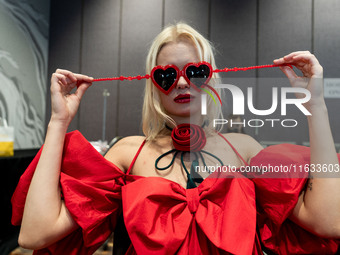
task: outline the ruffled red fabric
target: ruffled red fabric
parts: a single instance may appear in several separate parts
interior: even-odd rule
[[[80,228],[65,238],[45,249],[35,252],[35,254],[92,254],[106,239],[114,228],[118,215],[123,211],[125,224],[132,242],[128,254],[261,254],[259,237],[256,233],[256,223],[259,229],[260,238],[266,248],[279,254],[331,254],[336,252],[337,244],[333,241],[320,238],[311,234],[292,223],[288,219],[306,182],[305,175],[291,175],[292,178],[271,179],[263,178],[255,174],[249,179],[243,177],[238,173],[225,179],[213,174],[202,182],[197,188],[185,189],[175,182],[159,177],[146,177],[126,175],[117,167],[103,158],[86,140],[79,132],[75,131],[66,136],[62,165],[61,184],[63,196],[67,207]],[[276,164],[309,161],[308,148],[286,145],[268,147],[252,159],[251,165]],[[40,156],[40,152],[21,178],[12,199],[13,209],[12,224],[20,225],[27,192],[33,173]]]
[[[334,240],[326,239],[321,238],[303,229],[288,219],[296,204],[300,193],[305,186],[308,177],[308,173],[300,170],[310,163],[310,151],[309,147],[287,144],[279,144],[281,145],[269,146],[263,150],[251,160],[250,165],[260,167],[267,166],[285,166],[291,171],[280,175],[284,178],[277,178],[278,173],[252,174],[247,177],[251,177],[255,185],[257,209],[257,225],[259,229],[261,240],[265,247],[275,253],[284,255],[297,254],[335,254],[338,248],[338,242]],[[340,161],[339,153],[338,157]]]
[[[104,159],[78,131],[67,134],[65,141],[61,172],[60,182],[62,190],[62,194],[66,205],[71,214],[80,227],[80,229],[58,242],[43,250],[35,251],[35,254],[92,254],[108,237],[112,232],[116,223],[117,218],[121,212],[121,188],[124,183],[124,173],[117,167],[110,162]],[[12,225],[20,225],[22,218],[25,201],[30,182],[38,162],[41,153],[41,149],[22,176],[12,198]]]

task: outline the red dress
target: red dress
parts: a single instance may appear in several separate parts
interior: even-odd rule
[[[33,254],[92,254],[108,237],[115,227],[118,216],[123,213],[125,225],[132,243],[126,254],[262,254],[261,244],[268,250],[278,254],[334,254],[338,247],[335,241],[320,238],[299,227],[288,219],[297,201],[300,192],[305,186],[308,173],[289,173],[291,178],[260,178],[255,174],[246,178],[239,173],[227,174],[223,176],[215,171],[196,188],[186,189],[175,182],[159,177],[147,177],[128,175],[143,145],[140,147],[126,175],[112,163],[104,159],[77,130],[66,135],[60,178],[63,198],[68,209],[79,226],[79,229],[47,248],[37,251]],[[265,164],[278,165],[304,164],[309,162],[309,148],[288,144],[267,147],[251,160],[251,166],[263,167]],[[20,225],[27,192],[30,182],[40,156],[40,151],[21,178],[12,200],[13,207],[12,224]]]

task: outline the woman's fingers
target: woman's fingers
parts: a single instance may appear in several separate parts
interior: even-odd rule
[[[283,57],[274,60],[274,64],[281,65],[280,68],[287,77],[293,87],[297,87],[304,88],[308,89],[311,93],[312,97],[308,104],[311,105],[312,100],[317,103],[323,96],[323,92],[322,81],[323,73],[323,69],[316,57],[308,51],[299,51],[297,52],[293,52]],[[295,66],[300,72],[301,70],[302,75],[297,75],[294,70],[287,65],[287,64]]]
[[[303,54],[299,54],[293,57],[293,64],[298,68],[301,70],[305,77],[322,77],[323,75],[323,69],[316,57],[312,54],[311,53],[307,54]]]
[[[51,82],[54,83],[52,82],[58,83],[63,85],[67,85],[68,83],[67,77],[63,75],[58,73],[53,73],[55,74],[52,74]]]
[[[61,74],[65,76],[70,80],[67,81],[73,82],[71,83],[76,82],[83,81],[91,83],[93,81],[93,77],[90,77],[86,75],[70,72],[70,71],[62,69],[58,69],[57,68],[56,73]]]
[[[294,56],[290,58],[288,58],[295,62],[299,63],[299,62],[312,64],[313,65],[319,65],[319,61],[317,59],[313,54],[309,53],[310,54],[304,53],[306,54],[299,54]]]
[[[292,57],[298,55],[296,54],[307,53],[304,51],[296,51],[298,52],[293,52],[285,56],[278,59],[276,59],[272,62],[274,62],[274,64],[279,64],[277,65],[289,63],[291,61]]]
[[[308,51],[295,51],[297,52],[293,52],[283,57],[285,60],[293,59],[295,57],[299,55],[310,55],[312,54]]]
[[[302,56],[302,55],[306,56],[309,55],[313,55],[308,51],[296,51],[298,52],[293,52],[285,56],[278,59],[275,59],[273,62],[276,64],[280,64],[293,63],[294,61],[297,56]]]
[[[76,82],[73,82],[69,76],[66,76],[60,73],[55,73],[52,75],[51,84],[51,92],[59,92],[65,95],[66,94],[70,93],[75,86],[76,86]]]
[[[298,77],[292,68],[288,66],[280,66],[281,71],[286,75],[288,79],[292,82],[294,81],[294,79],[298,78]]]
[[[303,74],[306,77],[322,77],[322,73],[323,71],[321,66],[319,62],[315,56],[308,51],[296,51],[298,52],[293,52],[281,58],[273,60],[274,64],[279,64],[277,65],[285,64],[289,64],[293,65],[299,69]],[[285,69],[280,69],[283,70]]]
[[[88,82],[84,82],[80,84],[75,92],[75,96],[76,95],[81,99],[86,91],[86,90],[93,84]]]
[[[74,117],[78,109],[80,101],[82,98],[85,92],[92,84],[93,78],[82,74],[73,73],[67,70],[61,69],[57,69],[55,73],[52,74],[51,83],[51,92],[52,112],[52,116],[54,120],[61,121],[69,124]],[[74,92],[72,92],[74,88],[76,88]]]
[[[61,88],[64,92],[68,93],[74,88],[77,86],[78,88],[81,84],[86,83],[89,85],[91,85],[93,78],[86,75],[81,74],[73,73],[67,70],[61,69],[57,69],[55,73],[52,75],[51,82],[53,83],[57,83],[63,86]],[[52,83],[52,87],[53,89],[53,85]],[[83,93],[82,91],[81,94]]]
[[[317,59],[314,55],[309,52],[303,52],[301,53],[292,55],[283,57],[285,58],[283,59],[288,62],[291,62],[298,66],[302,66],[305,64],[315,65],[319,65],[319,63]]]
[[[63,75],[68,78],[71,83],[74,82],[78,81],[77,80],[77,79],[75,75],[75,74],[67,70],[62,69],[58,69],[57,68],[56,73],[59,74]]]

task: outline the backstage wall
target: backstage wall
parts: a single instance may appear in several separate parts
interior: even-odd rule
[[[275,58],[296,50],[309,50],[314,52],[324,67],[325,78],[339,78],[340,5],[338,1],[292,0],[279,1],[265,0],[252,1],[248,0],[233,1],[229,0],[150,0],[146,1],[130,0],[113,0],[99,1],[89,0],[59,1],[53,0],[50,7],[49,1],[33,0],[19,1],[1,0],[1,18],[0,27],[2,34],[8,35],[0,40],[0,65],[1,69],[0,112],[16,128],[17,148],[35,148],[40,146],[43,140],[45,119],[48,120],[50,112],[49,97],[49,78],[56,68],[63,68],[97,77],[144,74],[144,64],[147,51],[152,39],[165,25],[179,21],[188,22],[200,31],[214,43],[217,54],[217,63],[219,67],[248,66],[270,63]],[[144,81],[116,82],[95,83],[83,100],[78,114],[71,125],[70,130],[79,129],[90,140],[99,140],[102,136],[104,88],[111,94],[107,98],[106,139],[111,140],[113,136],[141,134],[141,110]],[[278,69],[230,73],[222,77],[249,78],[248,86],[254,87],[256,92],[255,101],[258,108],[265,107],[268,102],[262,99],[271,96],[270,87],[259,84],[259,79],[252,83],[252,79],[267,77],[283,77]],[[303,144],[307,139],[308,134],[286,129],[279,130],[265,126],[261,128],[245,128],[246,132],[261,141],[293,142]],[[340,143],[339,129],[340,125],[337,110],[340,106],[338,98],[326,98],[335,140]],[[292,110],[292,116],[298,118],[301,130],[305,130],[306,124],[302,115]],[[19,31],[12,40],[9,35],[13,33],[12,25]],[[226,106],[226,117],[230,112],[230,107]],[[247,112],[244,119],[251,118]]]
[[[52,1],[51,10],[51,20],[49,62],[49,75],[58,67],[69,69],[96,77],[109,77],[119,75],[130,75],[145,74],[144,65],[147,50],[153,38],[165,25],[179,21],[184,21],[194,26],[213,42],[217,51],[217,62],[219,67],[247,66],[261,64],[270,64],[273,59],[296,50],[309,50],[315,53],[324,67],[326,77],[339,77],[340,47],[340,3],[335,0],[321,1],[303,0],[299,1],[289,0],[282,1],[262,0],[255,1],[245,0],[238,1],[224,0],[189,0],[185,1],[175,0],[150,0],[146,1],[132,0],[116,0],[106,1],[76,0],[71,2],[61,1]],[[70,129],[79,129],[90,140],[100,140],[102,130],[103,90],[107,89],[111,95],[107,98],[108,113],[107,111],[106,136],[108,140],[117,135],[125,135],[141,134],[141,110],[144,81],[105,82],[94,84],[82,102],[80,110]],[[246,128],[246,132],[254,136],[259,140],[294,141],[301,144],[307,140],[307,134],[286,130],[274,130],[269,127],[264,127],[257,130],[253,128]],[[334,134],[336,141],[340,143],[340,134],[335,132],[340,127],[340,119],[336,117],[339,106],[339,99],[327,99],[330,114]],[[242,73],[227,73],[228,77],[282,77],[280,70],[249,71]],[[271,91],[254,83],[257,93],[257,106],[263,107],[260,95],[264,97],[269,96]],[[301,120],[301,130],[305,130],[306,124],[302,117],[293,112],[293,116]]]
[[[1,0],[0,3],[0,109],[0,117],[5,118],[10,126],[14,126],[15,135],[14,148],[18,149],[37,148],[41,146],[44,137],[46,101],[46,92],[48,44],[49,24],[49,1],[43,0],[24,0],[20,1],[8,0]]]

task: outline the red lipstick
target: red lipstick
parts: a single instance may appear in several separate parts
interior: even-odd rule
[[[174,101],[177,103],[188,103],[195,97],[189,94],[179,94],[178,96],[174,98]]]

